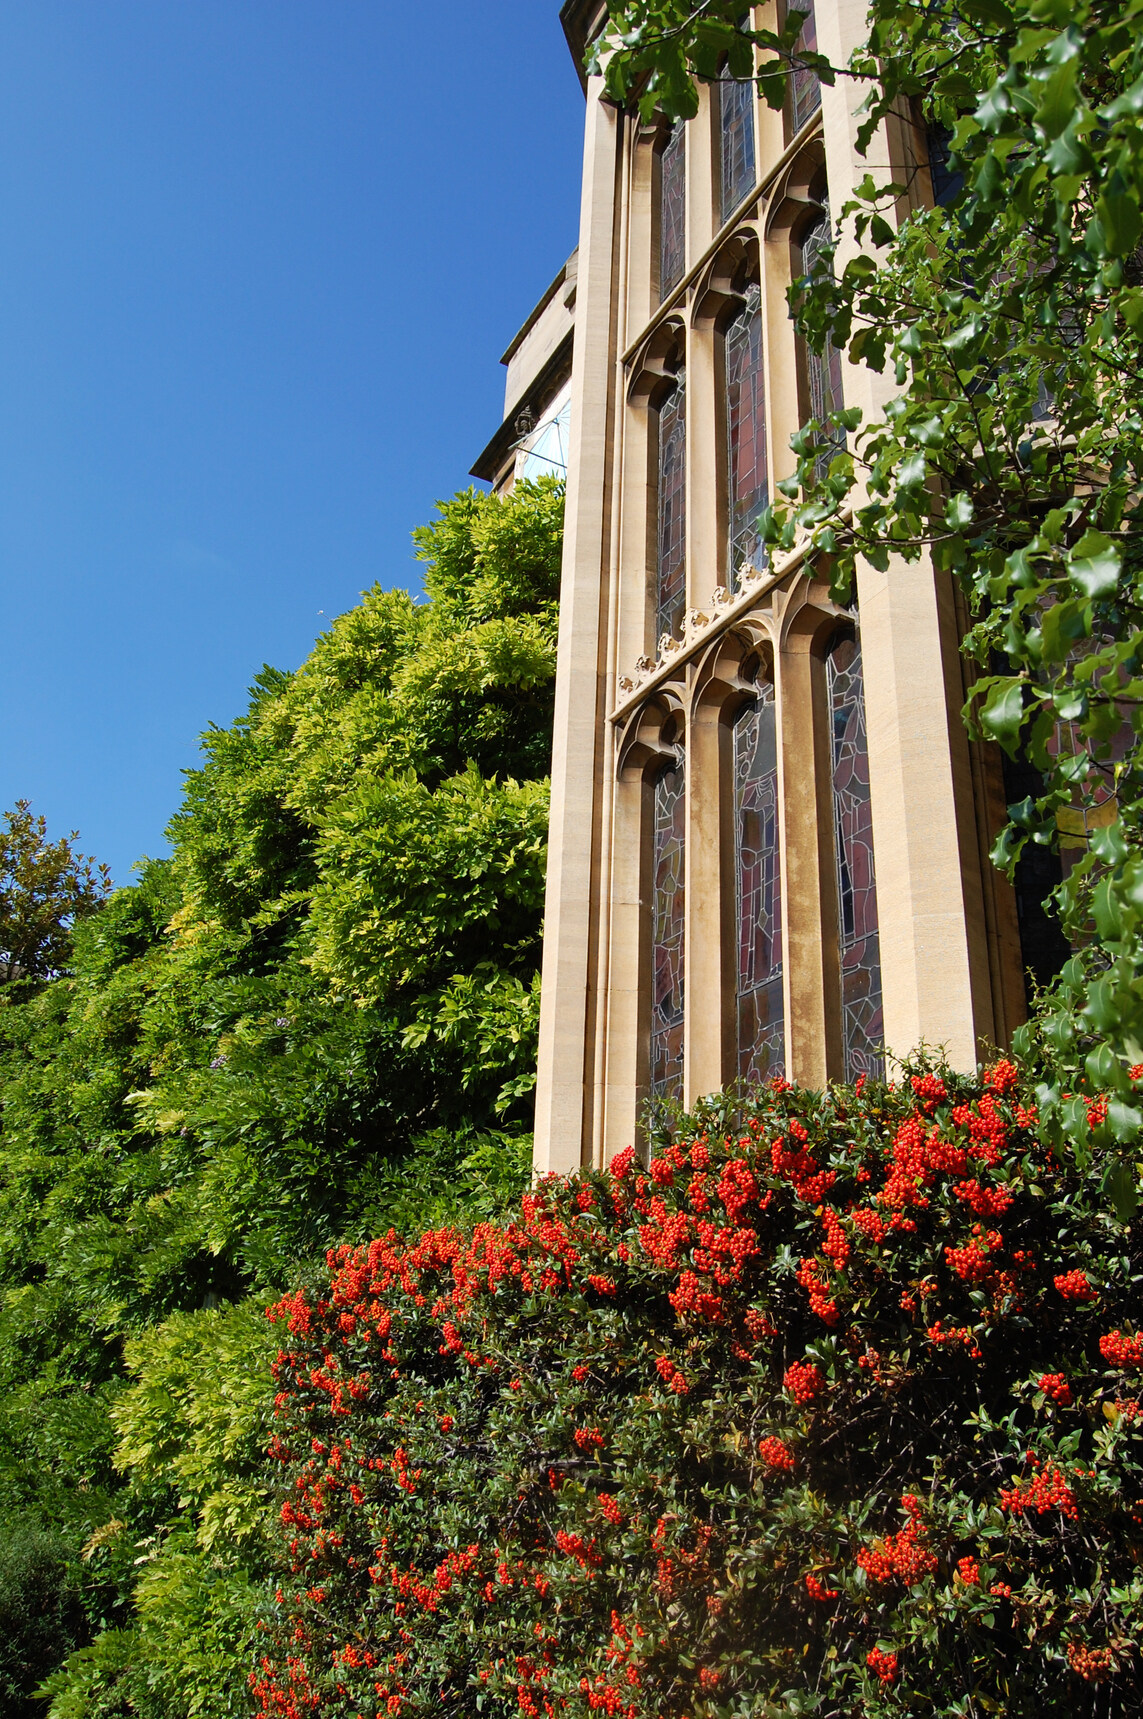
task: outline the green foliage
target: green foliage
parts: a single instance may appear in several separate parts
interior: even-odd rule
[[[70,1640],[91,1644],[50,1682],[52,1716],[248,1712],[247,1645],[264,1584],[265,1302],[328,1246],[404,1225],[490,1216],[527,1181],[529,1091],[533,1082],[562,492],[546,480],[501,499],[469,491],[440,506],[437,520],[416,534],[428,601],[376,588],[327,632],[295,675],[264,670],[239,721],[209,732],[170,833],[173,851],[74,927],[70,972],[0,1014],[0,1523],[27,1522],[65,1552],[60,1592],[80,1615]],[[52,1668],[29,1651],[24,1694]]]
[[[84,1620],[69,1572],[68,1546],[61,1535],[43,1530],[36,1522],[18,1520],[8,1523],[0,1549],[0,1709],[7,1719],[24,1719],[37,1711],[30,1694],[43,1674],[57,1663],[62,1652],[82,1637]]]
[[[724,74],[737,79],[750,77],[755,65],[755,50],[762,50],[756,82],[770,107],[779,108],[784,104],[788,73],[795,62],[815,70],[824,82],[834,83],[835,72],[826,57],[798,45],[802,26],[812,7],[789,8],[780,31],[753,28],[751,12],[733,0],[613,0],[605,27],[590,48],[587,60],[588,71],[603,73],[609,95],[624,105],[634,97],[645,120],[659,110],[674,118],[690,118],[698,111],[695,79],[713,80]]]
[[[966,710],[971,727],[1035,768],[1041,789],[1012,806],[993,858],[1011,871],[1027,843],[1064,845],[1069,869],[1058,898],[1065,928],[1078,950],[1047,1007],[1045,1028],[1076,1067],[1094,1055],[1119,1098],[1122,1138],[1133,1137],[1143,1120],[1131,1097],[1130,1067],[1143,1058],[1143,540],[1140,527],[1143,355],[1143,9],[1138,0],[992,0],[948,10],[872,0],[868,40],[841,74],[874,80],[858,142],[868,148],[882,119],[907,104],[948,135],[959,191],[936,210],[912,208],[909,191],[873,169],[840,215],[839,268],[796,284],[793,299],[808,338],[820,347],[827,337],[854,362],[890,375],[898,391],[872,422],[851,409],[794,437],[799,468],[763,524],[774,555],[806,539],[830,562],[835,596],[848,600],[857,566],[925,556],[960,579],[974,617],[964,648],[980,669]],[[662,0],[613,13],[608,85],[620,93],[653,66],[648,86],[672,112],[687,112],[686,82],[711,73],[704,31],[715,24],[750,35],[723,0],[686,8]],[[838,432],[850,432],[849,450],[838,453]],[[637,10],[640,35],[623,35]]]
[[[1122,1171],[1103,1095],[1077,1099],[1086,1159],[1060,1155],[1055,1121],[1037,1116],[1030,1071],[1004,1061],[971,1080],[919,1061],[899,1085],[800,1091],[779,1081],[741,1106],[724,1097],[686,1120],[644,1173],[628,1150],[607,1171],[545,1181],[510,1221],[337,1250],[325,1273],[273,1310],[282,1331],[273,1458],[280,1467],[281,1581],[254,1672],[260,1719],[555,1715],[650,1719],[806,1714],[839,1719],[1108,1716],[1135,1712],[1143,1589],[1138,1564],[1143,1456],[1143,1335],[1138,1334],[1143,1225],[1104,1177]],[[1137,1197],[1143,1165],[1131,1163],[1128,1193]]]
[[[72,929],[76,921],[98,910],[112,889],[109,869],[72,849],[79,832],[48,842],[45,818],[32,814],[29,801],[19,800],[13,810],[4,813],[0,833],[0,1001],[20,1000],[63,969],[70,953]]]

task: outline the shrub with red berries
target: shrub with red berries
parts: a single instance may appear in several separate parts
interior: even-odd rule
[[[742,1108],[712,1104],[656,1147],[646,1167],[628,1150],[605,1172],[543,1182],[509,1220],[337,1251],[324,1278],[281,1301],[274,1443],[283,1567],[252,1685],[260,1719],[518,1719],[716,1719],[793,1710],[825,1719],[1002,1712],[1010,1719],[1137,1712],[1143,1533],[1141,1241],[1098,1110],[1082,1152],[1068,1156],[1038,1118],[1031,1088],[1007,1060],[973,1080],[935,1066],[911,1068],[900,1083],[804,1092],[777,1082]]]

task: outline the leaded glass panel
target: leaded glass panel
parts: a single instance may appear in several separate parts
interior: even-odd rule
[[[823,351],[814,351],[807,343],[803,343],[808,394],[809,416],[825,427],[829,415],[843,406],[841,355],[828,336]],[[831,241],[829,215],[824,211],[820,218],[803,237],[801,247],[803,274],[813,277],[828,274],[832,268],[828,251]],[[819,475],[825,475],[833,455],[832,448],[845,448],[844,434],[833,432],[831,436],[831,449],[820,455],[815,465]]]
[[[674,635],[680,633],[686,604],[686,571],[685,548],[686,515],[685,466],[686,452],[685,381],[681,373],[672,390],[660,406],[658,417],[657,554],[656,643],[665,632]]]
[[[790,121],[792,134],[796,134],[821,105],[821,85],[816,72],[797,63],[792,70],[789,81]],[[788,10],[808,13],[799,36],[798,46],[811,52],[817,52],[816,25],[812,0],[791,0]]]
[[[756,699],[739,713],[733,728],[735,847],[737,886],[737,1033],[738,1077],[745,1085],[754,1085],[784,1071],[784,1005],[783,1000],[780,847],[777,770],[776,714],[772,684],[761,684]]]
[[[729,531],[728,582],[730,590],[737,590],[743,562],[762,567],[765,553],[757,527],[758,516],[768,499],[768,486],[761,309],[759,286],[750,285],[743,308],[725,332],[725,354],[727,405]]]
[[[856,638],[843,636],[832,645],[826,662],[831,738],[831,771],[841,979],[841,1007],[846,1081],[852,1081],[862,1074],[879,1078],[884,1076],[882,994],[867,744],[860,647]]]
[[[571,406],[570,399],[565,399],[557,411],[544,420],[531,435],[518,454],[516,473],[517,479],[535,480],[543,476],[566,478],[568,467],[568,442]]]
[[[652,1101],[660,1103],[681,1099],[683,1086],[685,853],[685,772],[681,761],[662,770],[654,783],[653,801],[652,993],[650,1083]]]
[[[664,299],[681,279],[685,270],[685,123],[677,121],[661,154],[659,176],[660,298]]]
[[[754,123],[755,86],[751,80],[730,80],[725,74],[719,86],[719,104],[721,143],[721,164],[720,209],[722,221],[726,221],[753,187],[756,179]]]

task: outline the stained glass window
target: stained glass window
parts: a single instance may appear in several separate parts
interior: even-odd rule
[[[808,393],[808,415],[824,426],[827,415],[841,408],[843,401],[840,353],[827,337],[823,352],[811,350],[807,342],[803,345]],[[829,214],[824,212],[801,240],[802,267],[804,275],[819,276],[830,271],[831,264],[827,253],[831,240]],[[832,450],[821,455],[816,463],[819,474],[827,470],[832,456]],[[835,432],[832,445],[843,449],[845,442],[843,433]]]
[[[652,981],[650,1084],[653,1103],[681,1099],[683,1087],[685,848],[685,773],[681,762],[661,770],[655,782],[653,820]]]
[[[681,373],[658,412],[657,563],[656,644],[665,632],[676,636],[681,630],[686,603],[685,529],[686,525],[685,459],[686,455],[685,379]]]
[[[728,583],[732,591],[738,588],[739,572],[744,561],[756,566],[764,565],[764,549],[755,523],[768,498],[768,487],[760,287],[750,285],[743,308],[725,332],[727,407],[729,532]]]
[[[841,1005],[846,1081],[854,1081],[859,1075],[884,1076],[882,995],[867,743],[860,648],[855,637],[843,635],[833,643],[826,661],[831,740],[831,770],[841,978]]]
[[[738,1077],[746,1085],[756,1084],[784,1070],[784,1034],[779,813],[778,808],[776,717],[773,686],[762,682],[755,700],[740,711],[733,728],[735,851],[737,883],[737,1027]]]
[[[725,72],[719,86],[719,105],[721,144],[721,162],[720,209],[722,221],[726,221],[755,184],[756,176],[754,127],[754,85],[752,81],[730,80]]]
[[[821,86],[816,72],[799,64],[794,66],[789,81],[790,120],[792,134],[796,134],[821,104]],[[816,25],[812,0],[790,0],[787,10],[808,13],[801,30],[798,46],[812,52],[817,52]]]
[[[659,175],[660,299],[665,298],[684,275],[685,267],[685,123],[679,120],[674,126],[669,139],[660,156]]]

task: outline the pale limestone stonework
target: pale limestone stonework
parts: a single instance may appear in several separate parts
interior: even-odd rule
[[[924,135],[904,121],[881,134],[863,159],[854,150],[859,90],[840,80],[793,136],[789,117],[754,104],[755,179],[726,221],[719,204],[719,97],[708,90],[686,132],[685,264],[681,281],[660,295],[658,190],[663,131],[617,109],[587,82],[580,235],[571,293],[562,276],[510,350],[510,389],[541,413],[562,379],[559,343],[572,344],[570,450],[561,602],[536,1127],[536,1169],[549,1172],[602,1163],[637,1139],[650,1088],[651,820],[656,772],[686,754],[683,1099],[687,1104],[736,1077],[735,859],[729,832],[728,723],[764,675],[776,704],[786,1070],[788,1078],[815,1085],[844,1073],[824,645],[843,621],[860,627],[886,1049],[891,1053],[942,1044],[956,1067],[971,1067],[983,1042],[1004,1043],[1024,1013],[1024,983],[1014,897],[986,860],[1004,803],[997,757],[970,744],[959,716],[967,674],[956,647],[963,619],[954,589],[927,564],[860,569],[855,615],[843,615],[828,599],[828,580],[797,551],[758,569],[729,562],[724,328],[749,281],[760,295],[769,485],[794,470],[788,437],[808,415],[806,358],[795,339],[786,298],[808,222],[839,206],[868,169],[908,183],[914,200],[932,197]],[[686,375],[686,613],[670,637],[656,638],[658,404],[680,366]],[[845,0],[817,0],[818,44],[838,63],[862,32],[862,8]],[[875,413],[889,388],[884,378],[843,365],[843,401]],[[494,481],[510,482],[511,400],[504,428],[475,470]],[[571,0],[562,16],[575,52],[599,21],[599,6]]]

